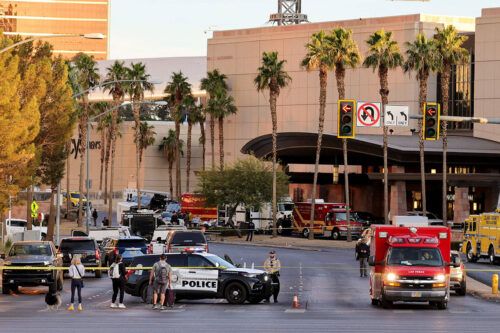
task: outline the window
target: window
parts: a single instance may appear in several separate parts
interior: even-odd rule
[[[393,248],[389,251],[388,256],[387,262],[389,266],[422,266],[437,267],[442,266],[442,259],[441,254],[439,250],[435,248],[410,248],[403,247],[399,248]]]
[[[119,246],[124,248],[133,247],[146,247],[146,244],[144,239],[123,239],[119,240]]]
[[[184,246],[195,245],[203,245],[207,243],[205,238],[204,235],[200,232],[176,232],[173,236],[171,242],[172,245],[180,245]]]
[[[197,255],[189,255],[188,258],[188,267],[214,267],[214,265],[210,262],[201,256]]]
[[[171,255],[167,255],[167,259],[166,260],[169,265],[173,267],[185,267],[187,266],[186,261],[186,255],[182,254],[173,254]]]
[[[65,252],[76,251],[95,250],[95,245],[93,240],[62,240],[60,248],[61,248],[61,251]]]
[[[27,222],[23,220],[10,220],[10,226],[15,227],[25,227],[27,226]]]
[[[46,244],[14,244],[9,252],[9,256],[29,255],[38,256],[48,256],[52,255],[52,253],[50,245]]]

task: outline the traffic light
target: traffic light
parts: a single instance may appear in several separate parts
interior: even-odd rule
[[[337,138],[355,138],[356,111],[356,104],[355,100],[338,100],[338,131]]]
[[[440,104],[436,103],[425,103],[424,107],[423,126],[423,134],[424,140],[438,140],[440,132]]]

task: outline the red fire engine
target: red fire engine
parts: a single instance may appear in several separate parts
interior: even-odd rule
[[[210,221],[217,220],[217,207],[206,207],[205,199],[202,195],[189,193],[184,193],[181,197],[180,203],[182,212],[187,214],[191,213],[192,218],[199,217],[203,221]]]
[[[372,304],[390,307],[394,301],[413,302],[427,302],[441,309],[446,309],[449,298],[450,258],[451,237],[449,228],[439,226],[411,227],[402,227],[385,225],[383,226],[372,226],[372,235],[370,247],[371,255],[368,261],[371,267],[370,280],[370,294]]]
[[[313,230],[314,234],[335,239],[347,236],[348,225],[346,219],[346,206],[342,203],[327,203],[319,202],[315,203],[314,226]],[[294,231],[301,233],[306,239],[309,235],[310,230],[311,202],[299,202],[294,204],[293,217]],[[362,231],[362,223],[357,221],[351,216],[350,227],[352,236],[359,237]]]

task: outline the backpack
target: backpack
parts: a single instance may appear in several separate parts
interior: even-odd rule
[[[168,273],[166,265],[160,264],[156,271],[155,272],[155,281],[159,284],[167,284],[168,280]]]

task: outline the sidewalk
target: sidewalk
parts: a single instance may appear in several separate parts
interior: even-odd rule
[[[337,241],[326,239],[317,239],[311,240],[300,237],[284,237],[280,236],[273,238],[269,235],[254,235],[252,242],[245,242],[246,236],[239,238],[236,236],[222,237],[220,236],[212,237],[212,243],[252,246],[271,247],[282,248],[297,249],[315,251],[320,251],[324,249],[354,249],[355,247],[356,241],[349,242],[342,240]]]
[[[500,302],[500,294],[495,294],[497,295],[492,294],[492,288],[468,276],[467,279],[467,293],[473,296],[481,298],[487,300],[498,302]]]

